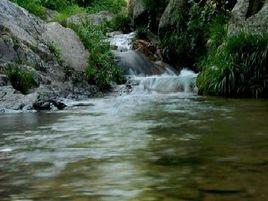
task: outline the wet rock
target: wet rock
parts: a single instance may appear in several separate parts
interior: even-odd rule
[[[68,28],[63,28],[60,24],[56,22],[54,22],[46,24],[46,31],[43,33],[43,37],[46,41],[51,42],[58,48],[59,48],[61,58],[66,65],[78,71],[84,71],[87,65],[87,62],[89,55],[88,51],[87,51],[82,43],[79,38],[74,31]]]
[[[152,61],[161,60],[162,60],[162,57],[160,49],[155,45],[152,42],[144,40],[139,39],[139,40],[134,41],[133,45],[133,49],[142,53],[148,58]]]
[[[161,74],[165,72],[165,68],[161,68],[161,66],[157,66],[155,65],[150,61],[142,54],[136,51],[134,51],[130,50],[132,51],[122,52],[115,52],[115,54],[117,61],[119,67],[121,67],[125,75],[152,75]]]
[[[33,108],[38,111],[51,110],[53,109],[53,106],[57,108],[58,110],[62,110],[67,106],[64,103],[58,100],[50,99],[52,100],[45,100],[47,101],[42,100],[38,100],[33,104]]]
[[[256,33],[267,32],[268,30],[268,2],[263,0],[258,1],[248,0],[238,0],[236,5],[235,6],[232,11],[232,15],[231,19],[229,23],[228,32],[229,35],[233,35],[236,34],[242,30],[247,31],[251,33]]]
[[[14,110],[23,110],[25,107],[30,108],[29,106],[33,105],[34,101],[36,100],[38,96],[37,93],[33,93],[28,95],[24,95],[18,91],[16,90],[11,86],[4,86],[0,87],[0,107],[1,109]]]
[[[46,102],[38,101],[33,104],[33,108],[38,111],[45,110],[51,110],[51,103],[50,102]]]

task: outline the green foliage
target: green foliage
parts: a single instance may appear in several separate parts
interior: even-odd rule
[[[59,22],[62,22],[72,15],[74,15],[80,13],[85,13],[86,11],[86,9],[78,6],[79,5],[73,4],[69,6],[68,6],[60,11],[61,12],[57,15],[55,20]]]
[[[124,0],[92,0],[92,2],[88,8],[89,12],[92,13],[97,13],[104,10],[108,11],[112,13],[117,14],[121,11],[123,7],[126,7],[126,1]]]
[[[86,76],[89,83],[96,85],[102,90],[106,90],[110,88],[111,82],[115,82],[119,84],[124,82],[125,80],[120,69],[116,65],[112,53],[111,53],[109,44],[104,42],[105,37],[103,31],[102,27],[90,25],[86,25],[79,27],[72,27],[77,33],[87,49],[89,50],[90,56],[89,60],[89,64],[86,71]]]
[[[46,14],[46,12],[45,8],[44,8],[39,0],[12,0],[13,2],[26,9],[31,13],[42,18],[45,18]]]
[[[37,85],[33,77],[33,73],[31,72],[26,71],[18,67],[10,67],[5,72],[9,79],[13,87],[17,90],[23,93],[23,94],[27,94],[27,93],[29,90],[30,89],[36,86],[38,86]]]
[[[199,75],[197,84],[201,94],[222,96],[231,97],[252,97],[259,98],[268,96],[268,71],[267,67],[268,49],[268,34],[266,33],[255,35],[242,32],[234,36],[226,37],[223,44],[216,49],[211,50],[206,58],[200,63],[203,68],[203,72]]]

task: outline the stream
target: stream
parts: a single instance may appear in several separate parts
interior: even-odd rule
[[[228,99],[196,96],[194,84],[197,75],[191,71],[184,69],[178,74],[166,67],[166,72],[159,75],[139,75],[132,70],[129,76],[131,87],[128,92],[119,93],[125,86],[118,86],[118,93],[79,102],[65,101],[69,106],[66,110],[37,113],[0,114],[0,201],[12,200],[16,201],[43,200],[108,201],[205,201],[229,201],[266,200],[268,196],[268,101],[262,100]],[[129,50],[129,43],[119,37],[124,52]]]

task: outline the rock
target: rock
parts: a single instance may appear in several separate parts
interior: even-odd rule
[[[38,18],[31,15],[24,9],[11,2],[6,0],[2,0],[0,4],[0,58],[1,66],[8,66],[12,63],[12,66],[21,65],[27,65],[39,71],[37,72],[41,74],[43,73],[47,75],[42,77],[48,77],[52,79],[59,80],[64,80],[64,67],[59,65],[55,56],[50,50],[47,42],[42,39],[42,34],[45,30],[45,22],[44,22]]]
[[[165,68],[160,67],[162,66],[155,65],[145,57],[142,53],[135,51],[134,51],[130,50],[132,51],[122,52],[115,52],[115,58],[116,56],[118,66],[122,69],[124,74],[127,75],[150,75],[161,74],[165,72]]]
[[[50,110],[54,107],[53,106],[60,110],[62,110],[67,106],[64,103],[58,100],[50,99],[52,100],[45,100],[47,101],[42,100],[38,100],[33,104],[33,108],[38,111]]]
[[[51,110],[51,103],[50,102],[46,102],[38,101],[33,104],[33,108],[38,111],[47,110]]]
[[[35,100],[36,100],[38,95],[37,93],[33,93],[28,95],[24,95],[18,91],[16,90],[11,86],[3,86],[1,87],[0,88],[0,108],[6,110],[22,110],[26,107],[29,108],[28,106],[33,104]]]
[[[232,11],[232,15],[231,19],[229,23],[228,32],[229,35],[232,35],[236,34],[242,30],[245,31],[252,33],[256,33],[267,32],[268,30],[268,2],[263,0],[258,1],[246,0],[238,0],[236,5],[235,6]]]
[[[110,13],[107,11],[102,11],[96,14],[91,14],[89,17],[90,22],[94,25],[99,25],[105,22],[110,21],[113,19],[114,15]]]
[[[132,20],[133,25],[143,25],[148,23],[148,13],[143,0],[130,0],[129,3],[128,9],[129,11],[129,16]]]
[[[133,49],[142,53],[148,58],[152,61],[162,60],[162,57],[160,49],[156,45],[149,41],[138,39],[140,40],[135,40],[133,44]]]
[[[57,11],[46,8],[46,20],[47,22],[51,22],[55,20],[55,19],[59,14]]]
[[[0,87],[3,86],[7,86],[9,84],[9,80],[7,76],[2,74],[0,74]]]
[[[89,54],[82,43],[79,38],[74,31],[68,28],[63,28],[60,24],[56,22],[54,22],[46,24],[46,30],[43,34],[43,37],[46,41],[51,42],[58,48],[59,48],[60,52],[61,58],[66,65],[76,70],[77,71],[84,71],[87,65]]]
[[[179,15],[177,14],[188,12],[188,0],[170,0],[170,1],[161,18],[159,24],[158,31],[160,35],[168,28],[173,25],[177,23],[175,20],[176,20],[174,16]]]
[[[89,23],[93,25],[99,25],[104,23],[107,22],[111,21],[114,17],[115,16],[107,11],[102,11],[96,14],[81,13],[70,16],[65,22],[68,27],[75,26],[79,26],[84,24],[88,24]]]

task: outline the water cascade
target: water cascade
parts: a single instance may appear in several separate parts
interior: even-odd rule
[[[113,51],[117,60],[118,64],[122,69],[124,73],[129,79],[129,83],[134,92],[149,92],[166,93],[185,92],[187,93],[195,91],[195,83],[197,75],[192,71],[184,69],[179,73],[174,69],[166,64],[162,65],[157,64],[150,61],[142,54],[136,51],[132,50],[132,42],[135,36],[135,33],[125,34],[115,33],[111,33],[109,41],[111,45],[117,49]]]

